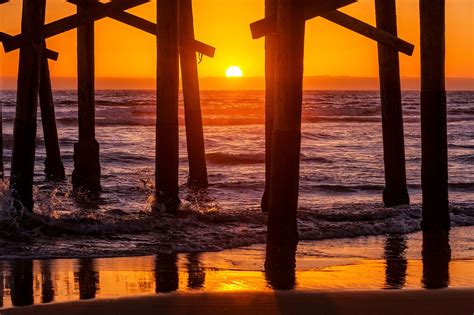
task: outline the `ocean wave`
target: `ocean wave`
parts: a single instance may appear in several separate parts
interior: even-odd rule
[[[206,153],[206,160],[210,163],[224,165],[229,165],[250,164],[261,164],[265,162],[265,154],[261,153],[228,153],[217,152],[213,153]]]

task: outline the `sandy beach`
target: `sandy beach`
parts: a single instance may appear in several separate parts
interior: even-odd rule
[[[48,315],[65,314],[71,315],[80,314],[100,315],[115,314],[253,314],[471,314],[474,310],[474,289],[443,289],[441,290],[417,290],[395,291],[390,290],[350,291],[292,292],[283,291],[279,292],[217,293],[191,294],[171,294],[165,295],[103,300],[83,301],[35,306],[5,310],[2,314]]]

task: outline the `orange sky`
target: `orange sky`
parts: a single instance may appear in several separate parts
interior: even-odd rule
[[[227,68],[236,64],[241,67],[246,77],[262,76],[264,68],[264,39],[252,40],[248,24],[263,17],[264,8],[262,0],[194,0],[196,38],[218,48],[214,59],[205,58],[199,66],[200,77],[223,77]],[[305,70],[305,76],[339,76],[376,77],[378,73],[376,44],[370,40],[320,18],[316,18],[307,23]],[[153,78],[155,74],[156,54],[155,41],[152,36],[110,19],[105,19],[96,23],[96,78],[134,78],[138,79]],[[474,0],[447,0],[447,77],[474,78]],[[410,57],[401,54],[401,72],[403,77],[417,77],[419,73],[419,49],[418,0],[398,0],[399,36],[417,45],[414,55]],[[47,40],[48,47],[61,53],[58,62],[50,62],[53,77],[74,78],[76,74],[75,30]],[[21,0],[13,0],[0,6],[0,30],[12,34],[18,33],[20,24]],[[375,24],[373,0],[358,0],[360,1],[347,7],[342,10],[371,24]],[[75,7],[63,0],[48,0],[47,21],[51,21],[75,12]],[[16,76],[18,59],[18,52],[13,52],[6,55],[2,52],[0,56],[2,81],[6,82],[6,78]],[[156,2],[151,2],[129,11],[156,22]]]

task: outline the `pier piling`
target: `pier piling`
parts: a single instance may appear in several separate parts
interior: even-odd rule
[[[34,170],[36,135],[36,124],[39,86],[42,55],[44,46],[43,41],[43,27],[45,19],[45,0],[24,0],[22,10],[22,19],[21,28],[23,36],[23,41],[20,50],[17,91],[17,95],[16,112],[14,124],[14,139],[12,156],[11,179],[10,184],[15,200],[22,204],[15,203],[15,207],[21,207],[21,205],[29,211],[33,211],[33,198],[32,194]]]
[[[159,0],[157,4],[157,97],[156,153],[156,201],[154,207],[155,210],[163,210],[169,213],[175,213],[179,204],[178,188],[179,146],[178,103],[179,81],[179,1]]]
[[[271,149],[274,115],[275,91],[275,60],[276,38],[275,33],[266,35],[265,40],[265,188],[261,203],[261,208],[263,212],[268,212],[269,189],[271,178]],[[277,8],[278,0],[265,0],[265,17],[268,18],[277,16]]]
[[[296,248],[298,241],[297,223],[296,219],[298,202],[299,186],[299,175],[301,136],[301,124],[303,77],[304,42],[305,32],[305,0],[278,0],[278,6],[276,55],[275,64],[275,95],[274,122],[272,139],[271,158],[272,164],[271,169],[268,223],[267,236],[267,256],[273,256],[266,261],[272,261],[278,264],[283,268],[288,265],[293,265],[294,261],[289,258]]]
[[[39,96],[42,122],[46,152],[45,170],[46,177],[53,180],[63,180],[65,177],[65,170],[61,159],[59,142],[56,121],[50,74],[48,60],[47,56],[43,56],[42,61],[40,79]]]
[[[196,59],[196,52],[193,46],[195,41],[194,34],[192,0],[179,0],[179,26],[180,56],[182,83],[182,87],[184,103],[186,134],[187,147],[189,166],[189,184],[201,188],[207,188],[208,184],[207,169],[205,153],[205,148],[199,86],[198,71]]]
[[[78,81],[78,110],[79,142],[74,144],[74,168],[72,179],[74,189],[86,191],[90,193],[95,194],[101,190],[100,179],[101,172],[99,158],[99,145],[95,138],[95,72],[94,37],[94,21],[91,19],[84,23],[79,25],[77,29],[77,59]],[[93,6],[95,0],[82,0],[80,5],[76,8],[79,19],[83,20],[87,20],[89,12],[89,8]]]
[[[383,193],[383,201],[386,206],[394,206],[398,205],[409,204],[409,198],[406,181],[405,155],[401,89],[399,55],[398,51],[386,45],[379,42],[378,47],[380,90],[382,109],[382,123],[384,156],[385,178],[386,186]],[[376,18],[378,28],[391,34],[397,37],[397,28],[396,5],[395,0],[375,0]]]
[[[424,231],[442,230],[447,231],[450,227],[448,192],[448,162],[447,139],[447,116],[445,84],[445,0],[420,0],[421,70],[421,108],[422,150],[422,174],[423,214],[422,227]]]

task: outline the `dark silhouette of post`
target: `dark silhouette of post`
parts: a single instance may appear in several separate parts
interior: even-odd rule
[[[287,260],[288,255],[295,250],[298,242],[297,221],[296,222],[299,188],[299,172],[300,156],[302,99],[305,22],[305,1],[280,0],[278,4],[277,41],[275,68],[275,104],[271,154],[272,165],[271,172],[267,237],[267,256],[272,256],[271,261],[284,265],[293,263]]]
[[[380,82],[380,89],[382,108],[382,121],[384,156],[385,178],[386,186],[383,193],[383,201],[386,206],[393,206],[405,204],[409,204],[409,197],[407,189],[406,178],[404,136],[400,74],[399,55],[398,51],[382,43],[378,43],[379,72]],[[397,36],[397,28],[396,5],[395,0],[375,0],[377,27],[382,30]]]
[[[178,190],[179,146],[178,103],[179,77],[179,5],[178,1],[168,1],[157,1],[157,99],[156,151],[156,201],[154,206],[155,210],[163,210],[169,213],[175,213],[179,204]]]
[[[18,201],[27,209],[33,211],[33,198],[32,194],[34,170],[36,135],[36,126],[38,98],[42,54],[44,46],[42,29],[45,21],[45,0],[23,0],[21,31],[23,35],[23,41],[20,50],[18,78],[16,112],[14,126],[14,139],[12,156],[11,179],[10,186],[12,190],[14,198]],[[21,205],[16,203],[17,208]]]
[[[207,188],[208,184],[207,170],[205,154],[205,148],[199,88],[198,71],[196,60],[196,52],[193,47],[195,41],[194,34],[192,0],[179,0],[179,25],[180,57],[183,95],[184,102],[186,133],[188,158],[189,164],[189,183],[199,188]]]
[[[94,299],[96,295],[99,285],[99,275],[95,268],[95,260],[90,258],[84,258],[79,260],[79,270],[75,277],[79,285],[80,297],[81,300]]]
[[[94,21],[90,20],[85,23],[78,26],[77,31],[77,59],[78,81],[78,114],[79,142],[74,144],[74,170],[72,175],[73,189],[85,191],[89,193],[94,194],[101,190],[100,179],[99,145],[95,138],[95,82],[94,41]],[[87,19],[89,13],[89,9],[95,1],[93,0],[82,0],[81,4],[77,8],[77,13],[80,19]]]
[[[25,306],[34,304],[33,289],[33,260],[20,260],[12,263],[13,267],[12,268],[10,281],[11,297],[12,302],[13,306]],[[31,0],[34,1],[39,1],[37,0]]]
[[[423,263],[423,274],[422,279],[423,287],[429,289],[434,289],[445,288],[449,286],[450,277],[449,276],[449,266],[451,259],[451,251],[449,243],[449,231],[433,231],[423,231],[422,261]]]
[[[157,254],[155,262],[155,269],[156,293],[167,293],[172,292],[177,290],[179,286],[179,277],[177,263],[178,258],[176,254]]]
[[[291,251],[287,251],[286,256],[282,261],[281,255],[272,255],[272,252],[267,251],[265,260],[264,273],[265,279],[268,286],[275,290],[290,290],[295,288],[296,282],[296,247]]]
[[[0,102],[0,180],[3,180],[4,178],[4,172],[3,153],[3,106]]]
[[[261,203],[261,208],[263,212],[268,212],[268,208],[269,188],[271,179],[271,148],[273,128],[275,93],[275,61],[276,39],[275,33],[266,35],[265,40],[265,188]],[[277,0],[265,0],[265,18],[275,17],[277,14]]]
[[[447,117],[445,83],[445,0],[420,0],[421,68],[421,92],[422,168],[423,217],[422,226],[423,230],[449,230],[450,226],[448,191],[448,163],[447,140]]]
[[[54,301],[54,297],[55,293],[54,287],[52,279],[51,268],[51,260],[42,260],[41,263],[41,270],[42,286],[41,291],[42,303],[49,303],[53,301]]]
[[[385,283],[385,287],[389,289],[401,289],[404,287],[406,280],[408,263],[406,257],[406,252],[407,246],[406,237],[402,235],[388,235],[385,241],[384,252],[384,257],[386,261]]]
[[[42,60],[40,80],[39,94],[41,114],[46,152],[45,170],[46,177],[53,180],[63,180],[65,177],[64,167],[61,159],[59,142],[56,122],[54,105],[48,61],[47,57],[43,56]]]
[[[205,282],[206,274],[205,269],[202,265],[200,259],[201,253],[189,253],[187,256],[187,263],[186,265],[188,273],[188,285],[187,285],[189,289],[199,289],[203,288]]]

